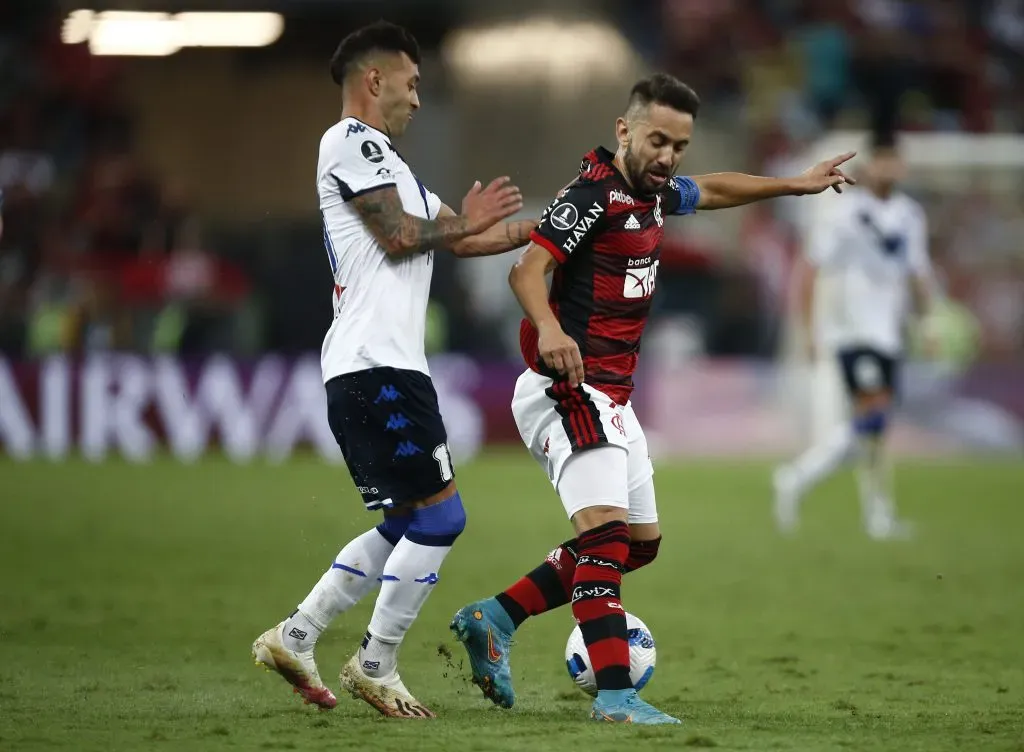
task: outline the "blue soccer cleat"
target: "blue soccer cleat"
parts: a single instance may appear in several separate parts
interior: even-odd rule
[[[593,704],[590,716],[592,720],[609,722],[648,725],[681,724],[680,720],[660,711],[641,699],[634,688],[623,690],[606,690],[600,691]]]
[[[473,675],[472,681],[481,688],[485,697],[500,707],[511,708],[515,700],[509,660],[509,653],[512,642],[511,637],[515,629],[511,619],[496,599],[490,598],[465,606],[456,613],[450,625],[451,630],[466,649]]]

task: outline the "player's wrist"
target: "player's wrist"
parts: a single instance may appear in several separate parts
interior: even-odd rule
[[[806,195],[813,192],[813,187],[810,175],[803,174],[798,176],[779,179],[780,185],[780,195],[788,195],[799,196]]]
[[[538,333],[543,335],[561,333],[562,329],[557,319],[551,317],[538,320],[535,325],[538,331]]]

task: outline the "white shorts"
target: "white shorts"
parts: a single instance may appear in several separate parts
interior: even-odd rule
[[[617,405],[608,396],[586,384],[577,390],[527,369],[517,380],[512,403],[512,412],[522,438],[531,454],[544,469],[559,495],[570,518],[582,509],[597,506],[612,506],[628,509],[629,523],[652,523],[658,520],[653,485],[653,469],[645,437],[631,404]]]

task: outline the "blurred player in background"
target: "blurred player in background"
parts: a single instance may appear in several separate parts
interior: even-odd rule
[[[802,306],[810,355],[836,359],[851,402],[852,420],[836,427],[832,434],[791,463],[778,468],[774,475],[775,517],[781,531],[792,531],[798,522],[801,499],[814,486],[838,468],[846,459],[855,458],[864,529],[872,538],[881,539],[906,536],[909,528],[897,518],[883,445],[898,387],[907,312],[912,301],[919,315],[925,318],[932,309],[934,287],[927,245],[928,232],[923,207],[897,188],[905,173],[905,166],[890,137],[877,138],[859,187],[835,204],[833,217],[811,241],[802,282]],[[830,293],[816,306],[813,298],[818,278],[827,274]],[[933,351],[935,344],[924,327],[926,348]]]
[[[257,639],[252,648],[255,661],[282,675],[307,702],[334,708],[337,699],[321,680],[314,658],[315,641],[332,620],[382,583],[362,646],[341,671],[341,686],[387,716],[422,718],[434,715],[411,695],[397,672],[397,655],[402,640],[437,581],[442,563],[465,524],[465,512],[456,484],[445,431],[424,353],[425,322],[434,251],[472,257],[500,253],[525,245],[536,222],[500,222],[522,208],[521,192],[502,177],[483,187],[477,182],[464,199],[458,215],[422,184],[391,142],[403,133],[418,107],[419,49],[415,39],[403,28],[381,21],[345,37],[331,61],[331,75],[343,92],[342,120],[326,131],[320,146],[317,186],[324,223],[324,239],[333,278],[334,318],[322,347],[322,367],[327,393],[328,419],[367,510],[383,510],[383,522],[346,544],[295,613]]]
[[[515,702],[508,656],[513,633],[528,617],[568,604],[581,627],[599,690],[590,715],[595,720],[655,724],[680,722],[640,700],[630,681],[626,622],[620,594],[621,576],[653,561],[661,540],[647,441],[630,403],[635,367],[656,281],[665,216],[732,207],[779,196],[817,193],[848,181],[839,167],[851,154],[821,163],[797,178],[777,179],[729,173],[677,178],[673,176],[689,144],[700,100],[690,88],[669,75],[656,75],[635,84],[625,114],[616,121],[617,153],[598,148],[584,157],[579,175],[548,207],[530,245],[511,271],[510,283],[526,315],[521,327],[522,352],[528,368],[517,381],[511,407],[523,440],[554,485],[577,536],[554,550],[543,564],[497,596],[465,606],[450,625],[469,653],[474,681],[494,703],[508,708]],[[545,278],[553,272],[550,294]]]

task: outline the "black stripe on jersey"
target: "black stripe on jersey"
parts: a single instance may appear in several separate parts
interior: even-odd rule
[[[588,249],[583,253],[573,254],[559,270],[557,285],[552,287],[559,304],[559,318],[565,333],[578,344],[582,356],[586,356],[587,338],[590,325],[590,318],[594,312],[594,253]],[[574,283],[570,290],[563,287],[566,281]]]
[[[358,191],[352,191],[350,187],[342,180],[336,176],[333,177],[338,185],[340,194],[343,200],[347,202],[355,198],[386,188],[395,187],[396,183],[386,183],[372,186],[368,188]]]

